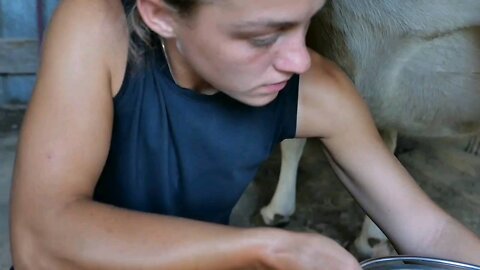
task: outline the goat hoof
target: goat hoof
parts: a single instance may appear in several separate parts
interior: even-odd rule
[[[260,213],[262,217],[264,224],[269,226],[276,227],[285,227],[290,221],[290,217],[287,215],[283,215],[275,213],[272,211],[268,211],[270,210],[266,207],[265,207],[261,209]]]
[[[361,238],[356,239],[352,248],[357,257],[363,259],[361,260],[372,258],[384,257],[389,256],[398,255],[393,247],[388,240],[383,239],[371,238],[371,237],[367,239]]]

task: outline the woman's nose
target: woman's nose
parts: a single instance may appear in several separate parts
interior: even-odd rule
[[[311,58],[307,47],[305,43],[305,38],[302,34],[301,37],[296,38],[288,43],[279,51],[278,56],[275,60],[274,67],[278,70],[283,72],[290,73],[300,74],[306,72],[310,68],[311,62]]]

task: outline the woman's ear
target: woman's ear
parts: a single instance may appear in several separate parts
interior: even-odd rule
[[[139,13],[143,20],[146,25],[153,31],[159,35],[164,38],[171,38],[175,37],[175,33],[174,28],[176,11],[174,10],[163,1],[165,0],[137,0],[137,6]]]

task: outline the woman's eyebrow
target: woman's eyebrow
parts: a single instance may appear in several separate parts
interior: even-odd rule
[[[253,20],[251,21],[246,21],[233,24],[231,27],[236,30],[251,29],[261,29],[265,28],[274,29],[283,29],[292,27],[299,24],[298,23],[298,22],[289,21],[285,21],[263,20]]]

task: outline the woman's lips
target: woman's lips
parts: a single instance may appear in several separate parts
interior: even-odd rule
[[[284,89],[287,83],[287,81],[283,81],[283,82],[273,84],[265,85],[264,87],[268,93],[275,93],[279,92]]]

